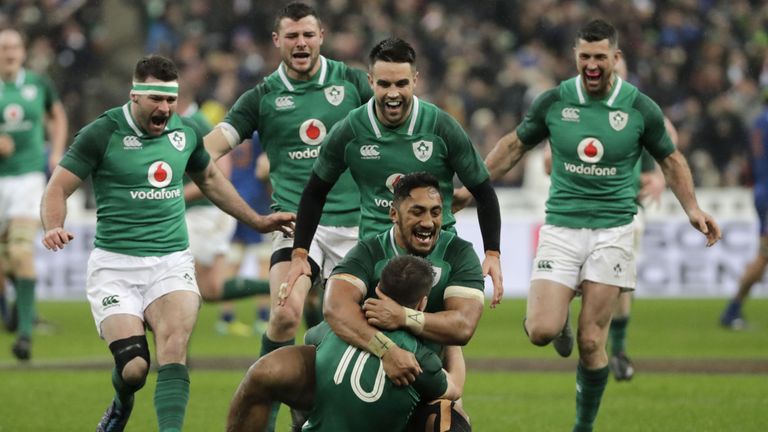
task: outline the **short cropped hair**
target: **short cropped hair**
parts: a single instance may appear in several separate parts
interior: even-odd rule
[[[411,45],[403,39],[392,37],[383,40],[373,47],[369,55],[370,64],[371,66],[379,61],[398,63],[408,63],[412,65],[415,63],[416,57],[415,51]]]
[[[145,82],[149,76],[156,78],[162,81],[174,81],[178,79],[178,70],[174,62],[168,58],[161,55],[151,54],[140,59],[136,65],[133,76],[134,81],[139,82]]]
[[[412,190],[418,188],[434,188],[439,192],[440,190],[439,183],[435,176],[427,172],[414,172],[404,176],[398,180],[393,189],[394,194],[393,201],[393,205],[395,208],[406,199],[410,196]]]
[[[608,39],[610,47],[614,48],[618,48],[618,33],[615,27],[606,21],[599,19],[597,19],[590,22],[580,29],[576,36],[575,43],[577,43],[581,39],[590,42],[595,42]]]
[[[380,281],[380,290],[399,304],[411,308],[416,307],[421,299],[428,294],[432,286],[434,278],[434,271],[430,262],[424,258],[411,255],[402,255],[391,259],[382,270]]]
[[[279,32],[281,20],[287,17],[293,21],[298,21],[305,17],[310,16],[315,17],[319,25],[322,27],[321,21],[314,8],[304,3],[298,2],[293,2],[280,9],[276,15],[273,27],[274,32]]]

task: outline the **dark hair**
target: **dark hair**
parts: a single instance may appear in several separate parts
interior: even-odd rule
[[[418,188],[425,188],[432,187],[439,191],[440,191],[439,183],[435,176],[427,172],[414,172],[401,177],[393,187],[394,198],[393,196],[393,205],[395,208],[404,200],[410,196],[412,190]]]
[[[149,76],[156,78],[162,81],[173,81],[178,79],[178,70],[173,61],[168,58],[161,55],[152,54],[140,59],[137,63],[133,75],[133,79],[138,82],[145,82]]]
[[[597,19],[590,22],[580,29],[576,37],[575,43],[578,43],[579,39],[589,42],[595,42],[608,39],[610,47],[614,48],[618,47],[618,33],[614,26],[603,20]]]
[[[304,3],[298,2],[292,2],[287,5],[278,11],[273,26],[273,31],[277,33],[279,30],[282,19],[288,18],[294,21],[298,21],[307,16],[314,16],[317,20],[318,24],[322,27],[321,22],[314,8]]]
[[[400,63],[409,63],[412,65],[415,63],[416,55],[412,46],[404,40],[396,37],[392,37],[383,40],[373,47],[369,55],[370,64],[371,66],[377,61]]]
[[[391,259],[382,270],[380,281],[380,288],[384,294],[390,297],[399,304],[411,308],[416,307],[421,299],[428,294],[432,286],[434,278],[434,271],[430,262],[424,258],[411,255],[402,255]]]

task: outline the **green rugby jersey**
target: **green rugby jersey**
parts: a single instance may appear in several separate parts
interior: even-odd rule
[[[129,102],[121,107],[113,108],[79,131],[60,165],[83,179],[92,176],[97,207],[97,224],[95,247],[132,256],[159,256],[182,250],[188,247],[188,238],[184,215],[185,209],[182,180],[185,171],[198,172],[206,168],[210,158],[203,145],[203,135],[192,122],[175,114],[170,118],[165,132],[157,137],[146,135],[131,116]]]
[[[6,134],[11,136],[15,144],[15,151],[7,158],[0,158],[0,176],[15,176],[32,172],[43,172],[46,166],[45,143],[45,127],[46,113],[50,111],[53,104],[58,101],[58,95],[50,80],[40,75],[22,68],[14,82],[0,82],[0,134]]]
[[[260,142],[270,161],[270,179],[273,186],[272,207],[275,211],[296,212],[302,192],[310,176],[312,167],[328,131],[351,110],[361,105],[373,95],[364,72],[320,56],[321,68],[309,81],[294,80],[288,77],[283,64],[260,84],[245,93],[238,99],[225,118],[224,123],[232,126],[238,135],[238,142],[250,138],[256,130],[259,134]],[[346,172],[328,195],[320,224],[328,226],[357,226],[359,222],[359,192],[350,175]]]
[[[383,332],[398,346],[414,354],[423,371],[410,386],[397,387],[386,377],[380,359],[343,341],[331,331],[327,334],[317,348],[315,364],[315,405],[310,413],[308,423],[303,427],[302,431],[325,432],[354,431],[383,432],[403,431],[413,410],[421,400],[432,400],[444,394],[447,389],[447,379],[440,360],[434,352],[428,349],[415,337],[405,330]]]
[[[475,186],[488,179],[489,174],[483,160],[462,128],[452,117],[434,105],[414,97],[411,113],[403,124],[395,128],[389,128],[380,123],[376,116],[374,100],[369,100],[367,104],[354,110],[329,133],[314,167],[315,172],[323,181],[334,182],[348,167],[360,190],[360,205],[361,211],[360,238],[365,239],[387,230],[391,225],[389,211],[392,201],[394,185],[405,174],[420,171],[429,172],[438,179],[443,200],[443,226],[448,229],[456,222],[451,210],[453,191],[453,178],[456,173],[462,183],[469,187]]]
[[[211,124],[199,109],[197,104],[193,103],[184,112],[180,114],[194,123],[203,136],[209,133],[213,128]],[[206,196],[201,198],[185,202],[186,208],[202,206],[213,206],[213,204]],[[185,185],[193,181],[187,175],[186,174],[183,179],[183,184]]]
[[[440,312],[445,310],[445,298],[458,294],[463,297],[475,295],[483,302],[484,279],[480,262],[471,244],[460,238],[453,232],[442,230],[433,250],[425,258],[431,262],[435,273],[435,278],[429,294],[425,312]],[[354,247],[349,252],[334,269],[332,274],[350,274],[363,281],[367,290],[365,298],[376,297],[375,289],[379,282],[382,270],[391,259],[397,256],[407,254],[407,251],[399,247],[394,240],[394,226],[391,229],[371,238],[361,241]],[[441,347],[438,343],[427,342],[429,346],[437,352],[441,351]]]
[[[665,129],[663,115],[658,105],[632,85],[617,76],[611,93],[602,99],[591,99],[583,87],[582,79],[578,76],[562,82],[559,86],[544,93],[536,99],[516,131],[523,144],[530,147],[549,137],[552,150],[552,171],[549,198],[546,204],[546,224],[573,228],[608,228],[630,223],[636,211],[637,177],[636,164],[644,148],[659,161],[674,152],[674,147]]]

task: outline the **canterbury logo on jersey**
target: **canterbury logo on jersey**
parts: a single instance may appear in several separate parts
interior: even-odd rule
[[[135,136],[130,135],[124,137],[122,141],[124,149],[129,150],[142,149],[142,143],[139,138]]]
[[[303,150],[299,151],[292,151],[288,152],[289,157],[293,160],[310,159],[314,159],[318,157],[320,149],[320,146],[315,148],[307,148]]]
[[[295,107],[294,101],[293,100],[293,96],[280,96],[275,99],[275,103],[276,109],[281,110],[290,109]]]
[[[536,266],[538,270],[543,271],[552,271],[553,269],[553,261],[551,260],[539,260]]]
[[[569,107],[565,108],[561,111],[562,120],[564,121],[579,122],[580,118],[580,112],[578,108]]]
[[[367,160],[374,159],[380,159],[380,153],[377,145],[363,145],[360,149],[361,159]]]

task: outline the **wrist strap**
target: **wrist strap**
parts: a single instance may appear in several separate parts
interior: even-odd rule
[[[303,248],[294,248],[291,253],[291,258],[298,257],[307,258],[308,256],[308,250]]]
[[[368,351],[381,359],[387,351],[394,346],[394,342],[389,338],[381,332],[377,332],[368,342],[367,347]]]
[[[403,307],[405,318],[405,327],[409,329],[412,333],[416,335],[420,335],[423,331],[425,322],[425,317],[424,312],[405,307]]]
[[[485,253],[486,256],[493,256],[499,258],[500,256],[500,252],[498,251],[490,250],[486,250]]]

